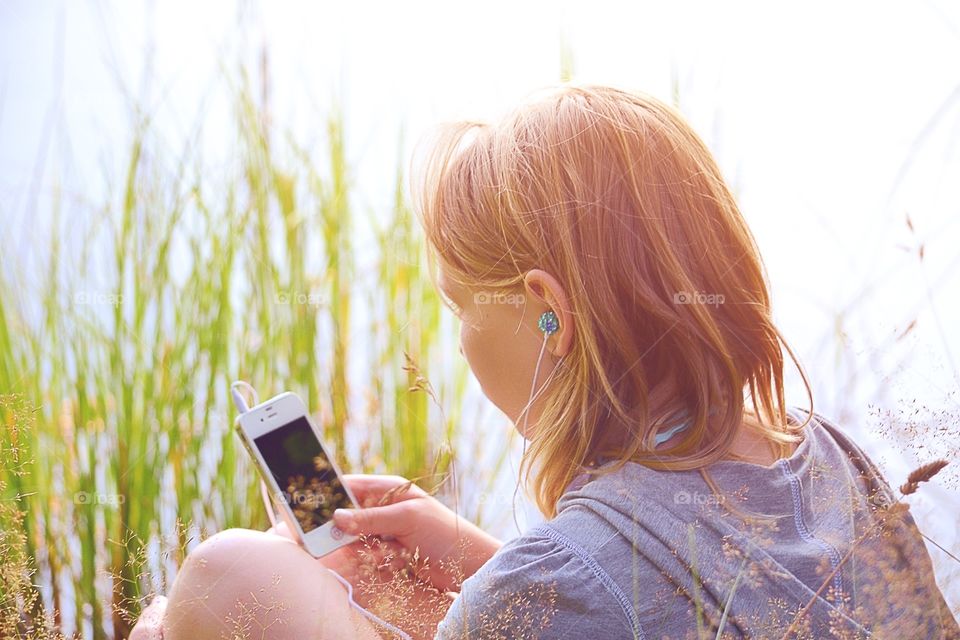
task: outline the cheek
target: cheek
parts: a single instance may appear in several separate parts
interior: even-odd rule
[[[460,342],[461,350],[486,397],[514,422],[528,400],[533,369],[527,371],[530,360],[536,358],[536,353],[530,356],[531,341],[511,330],[498,330],[494,327],[479,329],[461,322]]]
[[[482,331],[475,328],[466,322],[461,321],[460,328],[460,350],[475,376],[486,392],[486,382],[489,378],[489,372],[496,360],[495,354],[491,354],[489,348],[484,344],[485,340]]]

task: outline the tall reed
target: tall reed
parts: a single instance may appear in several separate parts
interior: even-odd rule
[[[29,290],[16,274],[0,277],[0,446],[4,456],[0,477],[4,532],[0,552],[22,570],[4,574],[0,629],[41,629],[43,604],[56,614],[48,626],[92,638],[124,638],[145,596],[169,583],[188,549],[202,536],[230,526],[267,527],[254,475],[232,432],[233,413],[226,391],[231,379],[248,379],[264,396],[289,389],[303,396],[346,471],[404,474],[441,493],[459,428],[457,411],[440,412],[438,402],[457,408],[465,389],[466,367],[444,356],[456,348],[456,334],[441,331],[441,307],[421,266],[422,244],[403,191],[405,161],[400,161],[392,210],[362,216],[347,150],[346,126],[339,107],[322,116],[324,143],[306,150],[270,125],[268,103],[256,99],[250,78],[242,70],[231,86],[237,144],[232,165],[220,170],[195,155],[198,139],[181,140],[182,149],[170,154],[148,114],[139,117],[126,152],[125,169],[109,200],[86,218],[56,209],[39,213],[52,221],[46,275],[40,291]],[[375,278],[358,278],[359,226],[373,225]],[[29,589],[22,581],[23,571],[34,571]]]

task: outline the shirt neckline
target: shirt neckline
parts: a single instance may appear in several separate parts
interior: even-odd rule
[[[772,472],[779,466],[787,464],[792,471],[796,472],[808,454],[812,438],[812,429],[815,425],[815,418],[811,416],[806,425],[801,432],[804,437],[790,456],[773,461],[770,465],[762,465],[750,462],[735,460],[718,460],[705,468],[709,469],[717,469],[725,467],[739,468],[745,471]],[[577,474],[573,478],[565,491],[579,489],[592,479],[588,471],[596,470],[613,463],[617,460],[608,456],[601,456],[592,464],[588,465]],[[804,418],[800,413],[801,409],[794,407],[787,407],[788,422],[792,419],[796,427],[804,422]]]
[[[812,436],[811,432],[814,425],[815,418],[811,416],[802,430],[803,438],[790,456],[778,458],[768,465],[763,465],[751,462],[727,459],[715,461],[707,468],[719,468],[726,467],[756,470],[762,472],[771,472],[785,464],[789,466],[791,470],[797,471],[798,467],[806,457],[811,444]],[[788,418],[788,423],[791,419],[796,423],[792,426],[798,426],[804,422],[804,418],[799,414],[799,410],[794,407],[788,407],[786,411]]]

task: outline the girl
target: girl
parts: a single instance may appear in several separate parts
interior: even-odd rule
[[[441,128],[415,193],[437,287],[460,321],[460,348],[487,397],[510,417],[525,441],[520,475],[547,521],[503,545],[401,477],[349,476],[347,480],[367,508],[335,514],[336,525],[349,532],[393,537],[386,550],[416,549],[431,560],[409,602],[405,631],[418,638],[762,638],[959,637],[960,631],[933,578],[932,565],[915,524],[862,449],[814,410],[806,377],[774,323],[764,268],[754,240],[709,150],[676,111],[654,98],[610,87],[563,84],[528,100],[497,124],[459,123]],[[163,622],[168,639],[217,637],[239,601],[264,605],[256,622],[269,638],[379,638],[379,630],[347,605],[344,588],[315,563],[349,574],[357,559],[348,548],[315,561],[285,537],[230,529],[206,540],[189,556],[171,592]],[[808,391],[809,409],[786,405],[783,388],[784,362],[781,343],[797,365]]]

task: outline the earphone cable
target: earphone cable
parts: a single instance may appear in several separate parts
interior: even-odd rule
[[[527,404],[521,412],[523,415],[523,432],[521,436],[523,439],[523,449],[521,460],[526,456],[526,450],[527,436],[526,434],[529,414],[528,412],[533,403],[545,389],[557,370],[563,357],[561,356],[557,363],[539,389],[534,393],[536,388],[536,384],[542,360],[550,334],[549,332],[545,332],[543,341],[536,365],[531,386],[530,397]],[[518,533],[522,533],[516,515],[516,500],[517,492],[519,489],[520,479],[518,476],[512,500],[512,511],[514,523]]]

